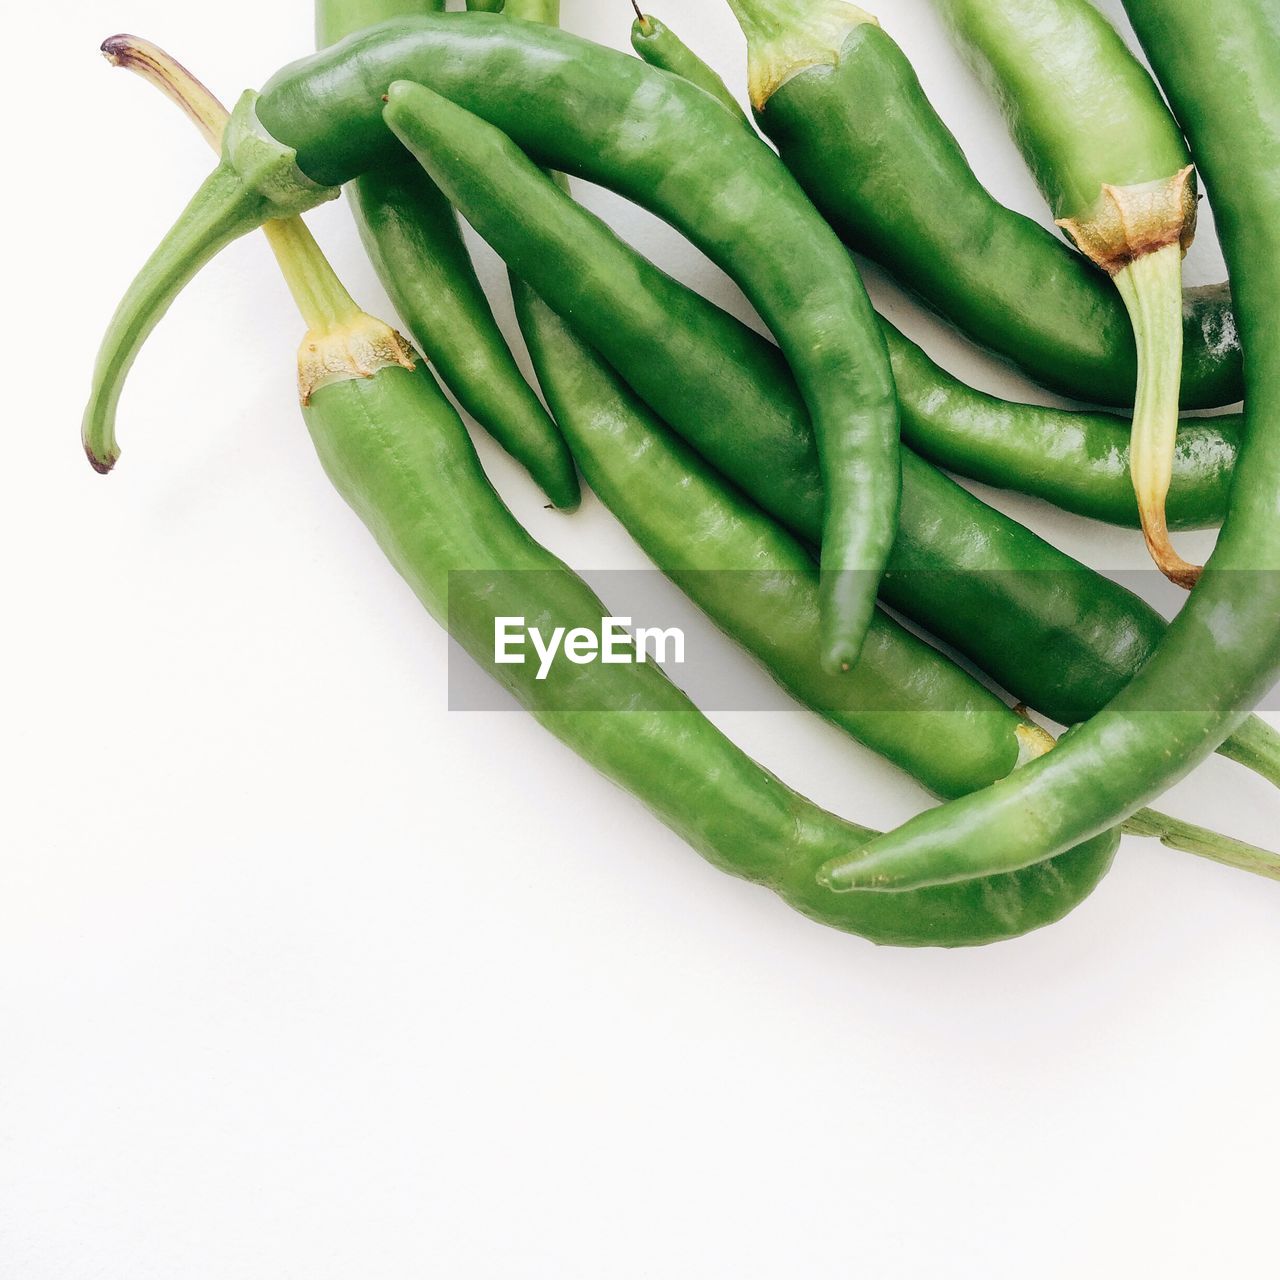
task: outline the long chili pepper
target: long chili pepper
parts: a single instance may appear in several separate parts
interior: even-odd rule
[[[781,341],[812,413],[828,487],[823,534],[824,665],[835,671],[853,665],[874,611],[877,586],[893,539],[900,494],[897,403],[885,345],[860,280],[841,244],[769,149],[753,140],[704,91],[633,59],[550,28],[483,14],[430,14],[383,24],[284,70],[247,108],[275,146],[315,181],[346,182],[397,154],[380,109],[387,95],[392,113],[414,87],[400,76],[433,85],[516,136],[545,164],[597,180],[670,220],[735,276]],[[120,344],[137,315],[150,327],[197,268],[229,240],[227,234],[206,238],[193,224],[199,208],[182,221],[144,270],[140,290],[108,332],[107,344],[127,357],[106,363],[86,423],[86,444],[95,456],[114,447],[110,408],[141,337]],[[237,194],[243,181],[233,164],[219,179]],[[209,195],[204,202],[219,211],[230,197]],[[251,225],[241,217],[234,229],[241,235]]]
[[[882,316],[898,393],[902,440],[918,453],[955,474],[1042,499],[1072,513],[1127,527],[1140,527],[1141,521],[1130,468],[1131,421],[1108,415],[1012,403],[974,390],[944,371]],[[1172,458],[1172,485],[1166,508],[1167,524],[1174,529],[1210,528],[1222,523],[1239,443],[1239,414],[1182,422]],[[632,25],[632,45],[644,60],[675,70],[717,96],[733,97],[718,75],[658,19],[646,15]]]
[[[818,664],[818,570],[807,548],[735,490],[657,420],[514,271],[510,273],[517,319],[533,360],[539,384],[591,486],[657,564],[723,629],[756,656],[794,696],[941,795],[963,794],[1007,774],[1020,763],[1051,747],[1052,740],[935,650],[878,611],[858,662],[848,674],[827,675]],[[438,100],[459,129],[449,144],[464,167],[488,127]],[[559,0],[507,0],[506,16],[558,24]],[[489,174],[498,176],[511,170],[490,148]],[[515,192],[511,204],[494,206],[497,218],[509,218],[518,199]],[[655,27],[649,35],[670,55],[673,45]],[[537,207],[526,210],[520,222],[537,218]],[[681,43],[687,68],[695,55]],[[567,180],[552,175],[567,194]]]
[[[758,121],[809,195],[851,248],[872,258],[975,341],[1008,359],[1044,386],[1088,403],[1131,406],[1138,377],[1133,327],[1116,289],[1106,277],[1044,228],[1004,207],[979,183],[955,139],[935,113],[903,52],[869,13],[842,0],[728,0],[748,38],[753,101]],[[1181,402],[1188,408],[1219,407],[1242,399],[1241,356],[1228,294],[1218,288],[1187,292]]]
[[[1160,570],[1184,588],[1193,585],[1200,571],[1177,554],[1170,541],[1166,509],[1176,445],[1183,337],[1182,261],[1196,234],[1197,185],[1186,144],[1155,83],[1106,19],[1086,0],[936,0],[954,34],[1004,110],[1013,133],[1059,223],[1076,245],[1114,280],[1132,320],[1139,351],[1131,469],[1147,544]]]
[[[671,221],[737,279],[780,341],[812,413],[828,489],[823,532],[824,665],[835,671],[852,665],[874,609],[875,592],[893,537],[898,505],[897,405],[887,353],[860,279],[832,233],[771,151],[731,124],[724,110],[682,79],[660,73],[624,55],[545,27],[479,15],[430,15],[383,26],[290,69],[263,91],[261,116],[272,135],[296,145],[303,170],[346,176],[376,166],[392,144],[366,86],[405,81],[390,97],[393,115],[399,94],[412,95],[411,81],[429,85],[512,134],[542,163],[604,184]]]
[[[494,317],[462,237],[455,212],[416,165],[392,162],[356,179],[347,189],[361,237],[380,279],[403,323],[462,405],[528,471],[558,509],[572,510],[581,498],[575,468],[559,432],[524,379]],[[378,22],[444,9],[444,0],[315,0],[316,40],[322,48]]]
[[[462,423],[425,367],[412,368],[412,352],[393,330],[360,312],[299,220],[268,228],[284,275],[310,328],[299,354],[304,417],[325,471],[421,600],[470,654],[549,730],[605,775],[624,787],[717,867],[774,889],[795,908],[821,923],[891,945],[973,946],[1013,937],[1060,919],[1090,893],[1111,866],[1118,838],[1110,834],[1063,858],[1024,873],[893,898],[878,894],[834,895],[817,885],[814,869],[837,849],[855,847],[873,834],[823,810],[792,791],[735,747],[651,664],[594,665],[557,664],[541,680],[533,666],[497,664],[493,646],[495,622],[501,616],[548,617],[565,626],[599,627],[608,611],[580,578],[527,535],[489,485]],[[213,133],[223,124],[215,101],[168,59],[169,87]]]
[[[815,565],[802,546],[670,434],[533,291],[512,273],[517,317],[532,353],[540,384],[593,487],[654,560],[717,624],[756,656],[797,699],[908,771],[937,793],[954,794],[976,789],[1052,746],[1053,740],[936,652],[882,616],[876,619],[862,657],[848,677],[826,677],[816,667],[818,607]],[[483,148],[489,179],[512,178],[508,200],[495,206],[497,221],[514,221],[517,207],[537,223],[537,201],[526,202],[518,180],[529,166],[508,144],[506,162],[490,127],[437,98],[442,117],[436,134],[454,165],[464,166]],[[1280,875],[1280,860],[1267,852],[1150,811],[1129,829],[1213,860],[1276,878]],[[559,21],[559,0],[508,0],[507,16],[551,23]]]
[[[571,320],[663,420],[784,524],[812,544],[819,532],[823,490],[804,404],[778,351],[758,334],[653,266],[549,180],[491,127],[423,91],[418,116],[401,118],[402,135],[481,235],[554,309]],[[900,527],[881,592],[885,601],[961,651],[1026,703],[1067,724],[1086,719],[1120,690],[1155,649],[1165,625],[1159,615],[1126,590],[1089,570],[970,495],[903,449],[904,497]],[[1261,721],[1250,721],[1225,751],[1280,785],[1280,738]]]
[[[949,471],[996,487],[1038,497],[1068,512],[1126,527],[1140,528],[1141,519],[1130,467],[1132,421],[1121,417],[1011,402],[974,390],[946,372],[887,321],[883,320],[899,395],[903,441],[926,458]],[[1241,439],[1242,417],[1234,415],[1183,419],[1174,446],[1165,523],[1176,530],[1218,526],[1225,516]]]
[[[1203,577],[1156,652],[1124,692],[1093,720],[1073,731],[1055,751],[993,787],[925,814],[855,857],[838,860],[824,870],[824,881],[838,888],[907,888],[982,871],[1028,865],[1131,813],[1186,774],[1221,742],[1264,697],[1280,674],[1280,438],[1273,426],[1280,412],[1280,332],[1273,319],[1280,278],[1276,228],[1280,225],[1280,27],[1272,0],[1127,0],[1126,7],[1212,192],[1246,354],[1246,428],[1227,521]]]
[[[1053,739],[923,642],[881,617],[874,626],[859,663],[846,677],[817,672],[817,571],[805,548],[677,439],[527,285],[515,282],[516,309],[542,385],[591,487],[665,574],[803,704],[908,771],[934,792],[955,795],[976,790],[1054,746]],[[1280,879],[1280,857],[1148,809],[1125,826],[1126,833],[1158,838],[1168,847],[1273,879]]]

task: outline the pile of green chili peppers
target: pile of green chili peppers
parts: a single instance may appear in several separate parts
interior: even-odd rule
[[[149,333],[197,271],[231,241],[262,228],[308,328],[297,362],[304,419],[325,471],[421,600],[471,658],[547,728],[725,871],[768,887],[812,919],[886,945],[972,946],[1012,938],[1065,917],[1104,879],[1125,832],[1279,880],[1280,857],[1146,807],[1215,751],[1280,787],[1280,736],[1253,713],[1280,673],[1280,394],[1280,2],[1263,0],[1125,0],[1159,84],[1089,0],[935,0],[941,15],[996,96],[1063,235],[1003,207],[980,184],[899,47],[872,14],[842,0],[727,0],[747,36],[751,119],[727,85],[666,24],[636,8],[631,56],[560,30],[559,0],[478,0],[447,14],[443,0],[316,0],[317,52],[287,67],[229,111],[185,68],[146,40],[113,36],[102,51],[181,105],[218,152],[218,164],[123,299],[101,349],[82,435],[90,463],[105,474],[119,458],[114,425],[125,376]],[[573,511],[584,480],[659,568],[801,703],[909,773],[944,803],[885,835],[820,809],[744,755],[652,662],[505,664],[493,642],[501,618],[596,632],[613,613],[574,572],[531,538],[494,491],[447,391],[524,468],[557,510]],[[1143,530],[1156,566],[1191,593],[1171,624],[1119,583],[1087,568],[960,486],[951,474],[1030,495],[1086,518]],[[1010,404],[965,386],[871,308],[854,253],[868,257],[965,335],[1081,408]],[[672,223],[737,282],[772,336],[772,342],[651,263],[572,197],[571,177],[599,183]],[[300,219],[345,186],[361,237],[410,338],[358,308]],[[539,398],[495,318],[460,230],[460,216],[503,258]],[[1209,190],[1230,284],[1184,291],[1181,262],[1196,232],[1197,170]],[[1218,526],[1218,547],[1205,567],[1173,551],[1169,531]],[[1181,419],[1180,409],[1222,409],[1243,400],[1244,412]],[[1031,714],[1069,729],[1058,742]]]

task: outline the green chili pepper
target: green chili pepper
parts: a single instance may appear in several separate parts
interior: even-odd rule
[[[649,64],[688,80],[713,96],[751,128],[750,121],[737,99],[722,79],[673,32],[660,20],[642,11],[636,0],[632,0],[637,15],[631,31],[631,42],[638,55]]]
[[[942,468],[993,486],[1035,496],[1076,514],[1127,527],[1140,527],[1140,515],[1130,471],[1130,420],[1101,413],[1086,413],[1008,402],[972,389],[945,372],[888,322],[883,320],[900,401],[903,442]],[[1172,483],[1167,506],[1167,523],[1175,529],[1214,527],[1224,519],[1240,442],[1242,421],[1239,414],[1183,420],[1172,459]]]
[[[688,83],[622,55],[548,28],[483,16],[429,15],[380,27],[285,71],[266,89],[260,109],[274,136],[296,147],[304,171],[344,179],[378,164],[392,146],[368,87],[403,80],[390,94],[390,119],[413,100],[417,80],[491,120],[546,164],[607,185],[673,222],[738,280],[781,342],[812,412],[829,489],[823,540],[824,665],[835,671],[853,664],[874,609],[875,591],[892,539],[898,504],[897,405],[885,347],[860,280],[836,238],[768,149],[729,124],[724,110]]]
[[[1148,546],[1158,567],[1177,584],[1190,588],[1201,572],[1177,554],[1170,541],[1166,510],[1176,445],[1183,336],[1182,259],[1194,239],[1197,214],[1197,185],[1186,144],[1156,85],[1113,28],[1087,0],[937,0],[959,42],[1004,109],[1014,135],[1058,221],[1078,247],[1114,280],[1133,322],[1139,352],[1131,470]]]
[[[528,471],[558,509],[572,510],[581,498],[576,471],[562,437],[520,372],[493,315],[464,242],[454,210],[416,165],[402,161],[361,176],[350,185],[349,194],[363,243],[398,314],[464,408]],[[443,0],[315,0],[317,43],[323,48],[378,22],[444,8]]]
[[[769,775],[734,746],[652,665],[581,668],[562,663],[540,684],[528,666],[493,666],[494,621],[497,616],[553,616],[557,625],[597,627],[608,611],[584,583],[523,532],[485,479],[462,425],[427,376],[388,368],[371,380],[347,380],[317,391],[306,411],[307,424],[326,472],[430,611],[446,623],[456,640],[515,695],[543,725],[613,781],[630,791],[702,855],[725,871],[767,885],[816,921],[884,943],[903,945],[975,945],[1010,937],[1059,919],[1093,889],[1112,863],[1117,838],[1105,836],[1070,856],[1014,876],[894,898],[879,894],[833,895],[816,884],[815,869],[836,851],[860,847],[870,834],[818,808]]]
[[[1110,868],[1117,838],[1110,834],[1057,861],[1023,873],[892,898],[878,894],[833,895],[816,884],[815,867],[835,850],[859,845],[872,834],[814,806],[755,764],[723,736],[653,665],[556,666],[541,680],[533,667],[497,664],[493,644],[496,619],[503,616],[550,618],[562,625],[598,626],[608,610],[576,575],[530,538],[502,503],[485,476],[463,425],[426,368],[414,369],[411,349],[389,327],[361,313],[297,219],[264,227],[309,329],[298,356],[305,421],[327,473],[419,597],[465,649],[552,732],[607,776],[625,787],[716,866],[774,889],[799,910],[822,923],[884,943],[915,946],[979,945],[1018,935],[1058,920],[1087,896]],[[165,86],[212,135],[226,117],[209,93],[168,59]]]
[[[848,676],[825,676],[817,670],[817,569],[803,547],[678,440],[528,286],[515,282],[516,308],[542,386],[593,489],[664,573],[737,642],[758,658],[783,686],[802,703],[910,773],[937,794],[968,794],[1054,747],[1053,739],[929,646],[882,616],[874,623],[861,660]],[[1166,846],[1273,879],[1280,879],[1280,857],[1147,809],[1124,827],[1127,833],[1161,839]]]
[[[726,482],[657,420],[514,271],[510,276],[518,323],[529,347],[540,386],[591,486],[651,557],[715,622],[759,659],[796,698],[911,774],[936,794],[950,796],[978,789],[1053,745],[1052,738],[1025,720],[947,659],[882,613],[876,615],[859,661],[849,674],[826,675],[818,663],[818,572],[808,549]],[[494,151],[504,141],[474,117],[439,99],[440,137],[448,130],[455,164],[464,166],[485,147],[488,179],[519,178],[521,166]],[[508,0],[507,15],[555,24],[559,19],[559,0]],[[520,206],[519,226],[538,221],[540,209],[513,190],[509,202],[494,202],[495,218],[506,221]],[[646,35],[670,54],[672,43],[655,27]],[[562,270],[573,275],[582,263],[564,262]],[[688,68],[695,56],[680,43]],[[567,181],[553,174],[567,195]]]
[[[1129,442],[1132,423],[1116,417],[1015,404],[975,391],[950,376],[882,316],[899,398],[902,441],[939,466],[989,485],[1038,497],[1074,514],[1129,527],[1140,527],[1141,521],[1131,476]],[[1169,526],[1176,529],[1208,528],[1222,523],[1239,441],[1240,417],[1232,415],[1184,422],[1176,444],[1167,513]],[[673,41],[683,53],[666,61],[712,93],[716,84],[728,95],[720,77],[654,17],[642,19],[654,27],[653,39],[644,39],[639,21],[633,27],[633,44],[640,56],[657,65],[667,65],[654,53]]]
[[[1131,406],[1137,383],[1137,361],[1133,330],[1122,302],[1105,276],[1036,223],[1001,206],[978,181],[955,140],[934,112],[904,54],[869,14],[841,0],[729,0],[748,37],[753,101],[759,122],[799,181],[849,246],[876,261],[972,339],[1015,363],[1041,384],[1088,403]],[[1184,406],[1198,409],[1234,403],[1242,397],[1239,341],[1226,294],[1217,288],[1187,293],[1182,384]]]
[[[406,141],[480,234],[554,309],[574,323],[661,418],[768,511],[812,544],[821,528],[822,484],[804,404],[779,352],[752,330],[663,273],[615,236],[599,219],[573,202],[491,127],[439,99],[422,98],[416,120],[404,123]],[[902,518],[882,590],[883,600],[962,652],[1023,701],[1065,724],[1088,718],[1119,692],[1154,650],[1165,627],[1163,619],[1130,592],[1094,573],[983,504],[904,449]],[[1280,742],[1260,720],[1227,751],[1280,785]]]
[[[828,486],[823,536],[823,663],[830,670],[846,670],[856,659],[875,608],[875,593],[893,539],[900,494],[897,402],[885,345],[858,275],[840,244],[770,150],[728,124],[725,110],[692,85],[626,56],[554,30],[490,15],[437,14],[383,24],[281,72],[254,106],[275,146],[304,172],[342,183],[397,154],[379,109],[385,96],[392,119],[414,97],[415,87],[399,75],[428,81],[520,138],[546,164],[598,180],[675,223],[736,277],[781,340],[811,411]],[[185,218],[146,270],[145,313],[134,298],[107,336],[113,348],[137,311],[152,325],[193,273],[188,260],[207,261],[232,235],[220,226],[208,237]],[[128,367],[128,360],[109,360],[97,394],[109,406]],[[162,268],[176,258],[183,274],[162,282]],[[241,235],[251,223],[241,214],[233,229]]]
[[[1091,722],[1074,730],[1053,753],[987,790],[927,813],[854,858],[838,860],[823,871],[824,881],[839,889],[867,886],[902,889],[992,869],[1028,865],[1122,818],[1178,780],[1218,745],[1270,689],[1280,672],[1280,442],[1272,424],[1280,410],[1280,333],[1273,319],[1280,278],[1275,229],[1280,223],[1280,23],[1269,0],[1127,0],[1126,7],[1214,196],[1218,228],[1233,285],[1247,366],[1246,425],[1228,519],[1202,579],[1152,658],[1123,693]]]

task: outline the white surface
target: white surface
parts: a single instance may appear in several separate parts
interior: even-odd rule
[[[323,479],[291,400],[297,320],[258,239],[235,246],[185,295],[140,361],[122,409],[120,471],[105,482],[84,466],[76,436],[93,350],[118,295],[210,164],[186,121],[95,54],[108,32],[131,29],[165,43],[227,97],[308,49],[309,4],[74,0],[8,15],[9,317],[24,329],[8,367],[3,522],[6,594],[0,941],[0,1275],[7,1280],[393,1280],[423,1276],[681,1280],[944,1276],[988,1280],[1273,1274],[1280,887],[1131,841],[1108,882],[1067,923],[1014,944],[964,954],[887,952],[808,924],[763,891],[722,877],[522,717],[445,714],[445,642]],[[923,797],[889,769],[800,712],[719,717],[740,743],[814,798],[873,824],[903,820]],[[995,115],[957,64],[925,0],[885,0],[881,14],[998,195],[1039,217],[1042,207]],[[582,569],[641,566],[639,555],[594,501],[573,521],[545,513],[531,486],[482,442],[500,488],[537,535]],[[1168,799],[1168,808],[1258,840],[1276,839],[1277,800],[1262,782],[1216,760]],[[1003,498],[998,502],[1101,568],[1142,564],[1138,538]],[[739,83],[742,48],[723,0],[672,1],[662,13]],[[667,229],[592,195],[644,249],[724,298],[733,294]],[[1014,394],[1029,393],[875,284],[894,315],[965,377]],[[312,220],[338,266],[370,309],[387,309],[340,206]],[[624,0],[565,0],[566,24],[612,44],[628,38]],[[1205,236],[1192,278],[1219,272]]]

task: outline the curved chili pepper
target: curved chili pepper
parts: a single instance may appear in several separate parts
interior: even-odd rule
[[[498,665],[492,644],[499,616],[549,616],[566,625],[598,626],[608,611],[582,580],[531,538],[502,503],[483,473],[466,430],[427,369],[416,365],[409,346],[387,326],[360,312],[299,219],[266,227],[287,282],[310,328],[298,354],[304,417],[325,471],[429,610],[470,654],[548,729],[608,777],[625,787],[717,867],[773,889],[800,911],[822,923],[881,942],[907,946],[979,945],[1019,935],[1060,919],[1090,893],[1111,866],[1118,838],[1110,834],[1051,864],[1013,875],[891,899],[874,893],[838,897],[818,886],[813,871],[824,856],[863,842],[871,833],[826,812],[788,788],[735,747],[651,664],[580,666],[560,664],[541,679],[532,666]],[[180,89],[208,131],[222,127],[216,101],[195,82]]]
[[[1178,555],[1170,541],[1166,508],[1176,447],[1183,337],[1182,259],[1195,237],[1198,189],[1186,144],[1154,81],[1106,19],[1086,0],[937,0],[952,31],[1004,110],[1015,138],[1060,225],[1078,247],[1113,279],[1129,311],[1139,351],[1131,469],[1147,543],[1155,562],[1170,579],[1189,589],[1201,571]]]
[[[1073,513],[1125,527],[1140,527],[1141,519],[1130,468],[1132,421],[1105,413],[1091,413],[1014,403],[974,390],[946,372],[887,321],[883,320],[899,395],[903,441],[920,454],[949,471],[997,487],[1037,497]],[[1242,418],[1237,414],[1182,420],[1172,456],[1172,484],[1166,508],[1167,525],[1177,529],[1214,527],[1224,519],[1241,441]]]
[[[898,393],[902,440],[918,453],[951,472],[1000,488],[1040,498],[1066,511],[1125,527],[1142,527],[1129,463],[1132,422],[1108,414],[1061,410],[1013,403],[973,390],[943,370],[882,316]],[[1238,414],[1183,421],[1172,459],[1172,484],[1166,507],[1167,524],[1175,530],[1214,527],[1223,520],[1239,442],[1241,420]],[[733,97],[718,75],[655,17],[647,16],[633,24],[633,46],[643,59],[679,72],[716,96]],[[652,26],[651,38],[641,23]]]
[[[357,178],[347,189],[361,237],[378,275],[403,323],[467,412],[527,470],[558,509],[573,510],[581,496],[575,466],[556,427],[524,379],[494,317],[462,237],[455,212],[418,166],[402,161]],[[443,0],[315,0],[317,43],[323,48],[378,22],[444,9]]]
[[[938,794],[968,794],[1054,747],[1052,738],[930,647],[884,617],[877,619],[860,662],[848,676],[830,677],[817,671],[817,572],[804,547],[731,486],[668,429],[528,286],[515,282],[516,311],[542,385],[592,489],[656,563],[723,630],[752,654],[797,700],[905,770]],[[1250,845],[1146,809],[1125,826],[1125,833],[1158,838],[1168,847],[1273,879],[1280,879],[1280,857]]]
[[[554,309],[576,325],[661,418],[781,522],[812,544],[821,530],[822,484],[805,406],[778,350],[749,328],[653,266],[549,180],[492,128],[438,98],[420,97],[417,118],[401,118],[402,136],[483,237]],[[1025,703],[1068,725],[1089,717],[1120,691],[1154,650],[1165,628],[1163,618],[1128,591],[1096,574],[973,497],[904,448],[902,516],[881,598],[966,655]],[[1280,786],[1280,745],[1269,727],[1256,720],[1226,750]]]
[[[778,147],[784,161],[850,248],[873,259],[976,342],[1009,360],[1044,386],[1087,403],[1132,406],[1138,368],[1132,327],[1118,294],[1106,277],[1044,228],[999,204],[979,182],[953,136],[937,116],[906,57],[870,14],[842,0],[729,0],[748,36],[756,120]],[[1185,408],[1217,407],[1241,400],[1241,355],[1229,301],[1220,289],[1187,292],[1182,397]]]
[[[544,163],[600,182],[674,223],[741,283],[791,360],[815,424],[828,495],[823,537],[824,665],[834,671],[851,667],[874,610],[875,591],[894,535],[900,487],[896,450],[897,406],[887,354],[860,279],[840,244],[769,149],[749,139],[703,91],[621,54],[548,28],[479,15],[431,15],[381,26],[283,72],[264,91],[259,110],[272,135],[296,147],[304,171],[344,179],[375,166],[395,151],[367,86],[392,84],[388,112],[393,118],[421,82],[492,121]]]
[[[558,625],[598,627],[609,611],[577,576],[530,538],[505,508],[485,478],[463,426],[427,374],[387,368],[372,379],[349,379],[316,392],[304,415],[327,474],[428,609],[449,628],[451,635],[549,730],[605,775],[632,793],[669,827],[720,869],[772,888],[797,909],[821,923],[886,944],[917,946],[978,945],[1014,936],[1060,919],[1090,893],[1112,864],[1117,837],[1104,836],[1071,855],[1015,875],[894,898],[880,894],[834,895],[817,884],[815,869],[837,851],[857,849],[871,834],[817,807],[774,778],[731,743],[652,664],[579,668],[562,663],[540,684],[529,666],[494,666],[493,639],[495,617],[553,615]]]
[[[1273,428],[1280,411],[1280,332],[1273,320],[1280,275],[1275,231],[1280,221],[1280,25],[1270,0],[1126,0],[1126,7],[1212,192],[1247,358],[1246,428],[1227,522],[1199,585],[1145,667],[1103,712],[1070,734],[1054,752],[985,791],[926,813],[856,856],[826,867],[823,881],[839,889],[861,887],[906,888],[990,870],[1029,865],[1130,814],[1183,776],[1216,747],[1264,697],[1280,674],[1280,438]]]

